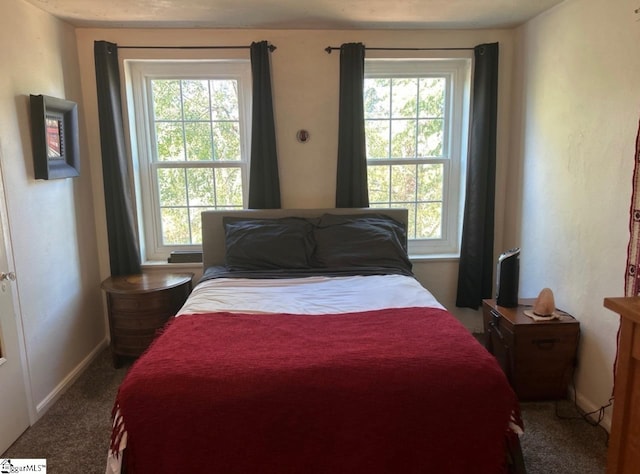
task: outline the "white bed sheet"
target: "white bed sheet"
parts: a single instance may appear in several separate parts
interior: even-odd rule
[[[255,313],[285,313],[305,315],[318,315],[367,311],[388,308],[415,307],[432,307],[444,309],[434,296],[412,277],[400,275],[374,275],[367,276],[331,277],[317,276],[301,278],[269,279],[222,278],[204,281],[196,286],[177,315],[187,314],[219,312]]]

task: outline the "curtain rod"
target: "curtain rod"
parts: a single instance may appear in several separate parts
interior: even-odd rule
[[[134,46],[124,46],[118,45],[117,48],[120,49],[249,49],[251,46],[203,46],[205,45],[197,46]],[[270,52],[274,52],[273,51],[278,48],[270,43],[268,47]]]
[[[400,51],[436,51],[459,50],[474,50],[474,48],[468,47],[464,47],[434,48],[424,48],[414,47],[410,48],[394,47],[365,47],[365,50],[369,50]],[[329,54],[334,50],[340,50],[340,47],[335,47],[329,46],[324,50]]]

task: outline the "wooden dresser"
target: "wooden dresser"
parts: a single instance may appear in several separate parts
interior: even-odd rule
[[[158,329],[164,326],[168,319],[176,314],[184,303],[192,288],[193,273],[166,274],[158,273],[145,273],[137,275],[112,276],[102,282],[102,289],[106,291],[107,299],[112,353],[114,366],[119,367],[123,356],[136,357],[142,354],[153,340]]]
[[[497,359],[518,397],[521,401],[530,400],[563,399],[567,397],[567,391],[576,363],[576,354],[579,336],[579,322],[570,315],[559,310],[560,318],[548,321],[535,321],[524,314],[525,309],[530,309],[535,299],[521,299],[518,307],[510,308],[498,306],[494,299],[483,300],[483,316],[485,335],[485,346]]]
[[[620,315],[620,327],[614,390],[614,404],[608,450],[607,465],[607,474],[617,474],[636,473],[640,472],[640,297],[604,298],[604,306]]]

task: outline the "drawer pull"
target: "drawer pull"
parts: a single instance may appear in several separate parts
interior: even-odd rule
[[[536,339],[532,340],[532,343],[536,345],[539,349],[544,350],[549,350],[553,349],[554,346],[557,341],[558,340],[553,338],[549,338],[547,339]]]
[[[491,319],[489,323],[489,330],[493,329],[497,335],[500,340],[500,341],[504,341],[504,337],[501,332],[499,328],[500,314],[495,311],[496,310],[491,310]]]

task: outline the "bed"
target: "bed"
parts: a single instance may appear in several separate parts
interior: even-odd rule
[[[406,209],[310,209],[284,210],[207,211],[202,214],[203,250],[203,276],[178,314],[164,328],[147,351],[130,368],[120,388],[114,406],[114,425],[106,472],[149,473],[173,472],[290,474],[361,473],[486,473],[521,472],[524,467],[514,460],[522,427],[516,398],[497,362],[474,337],[414,278],[406,251]]]

